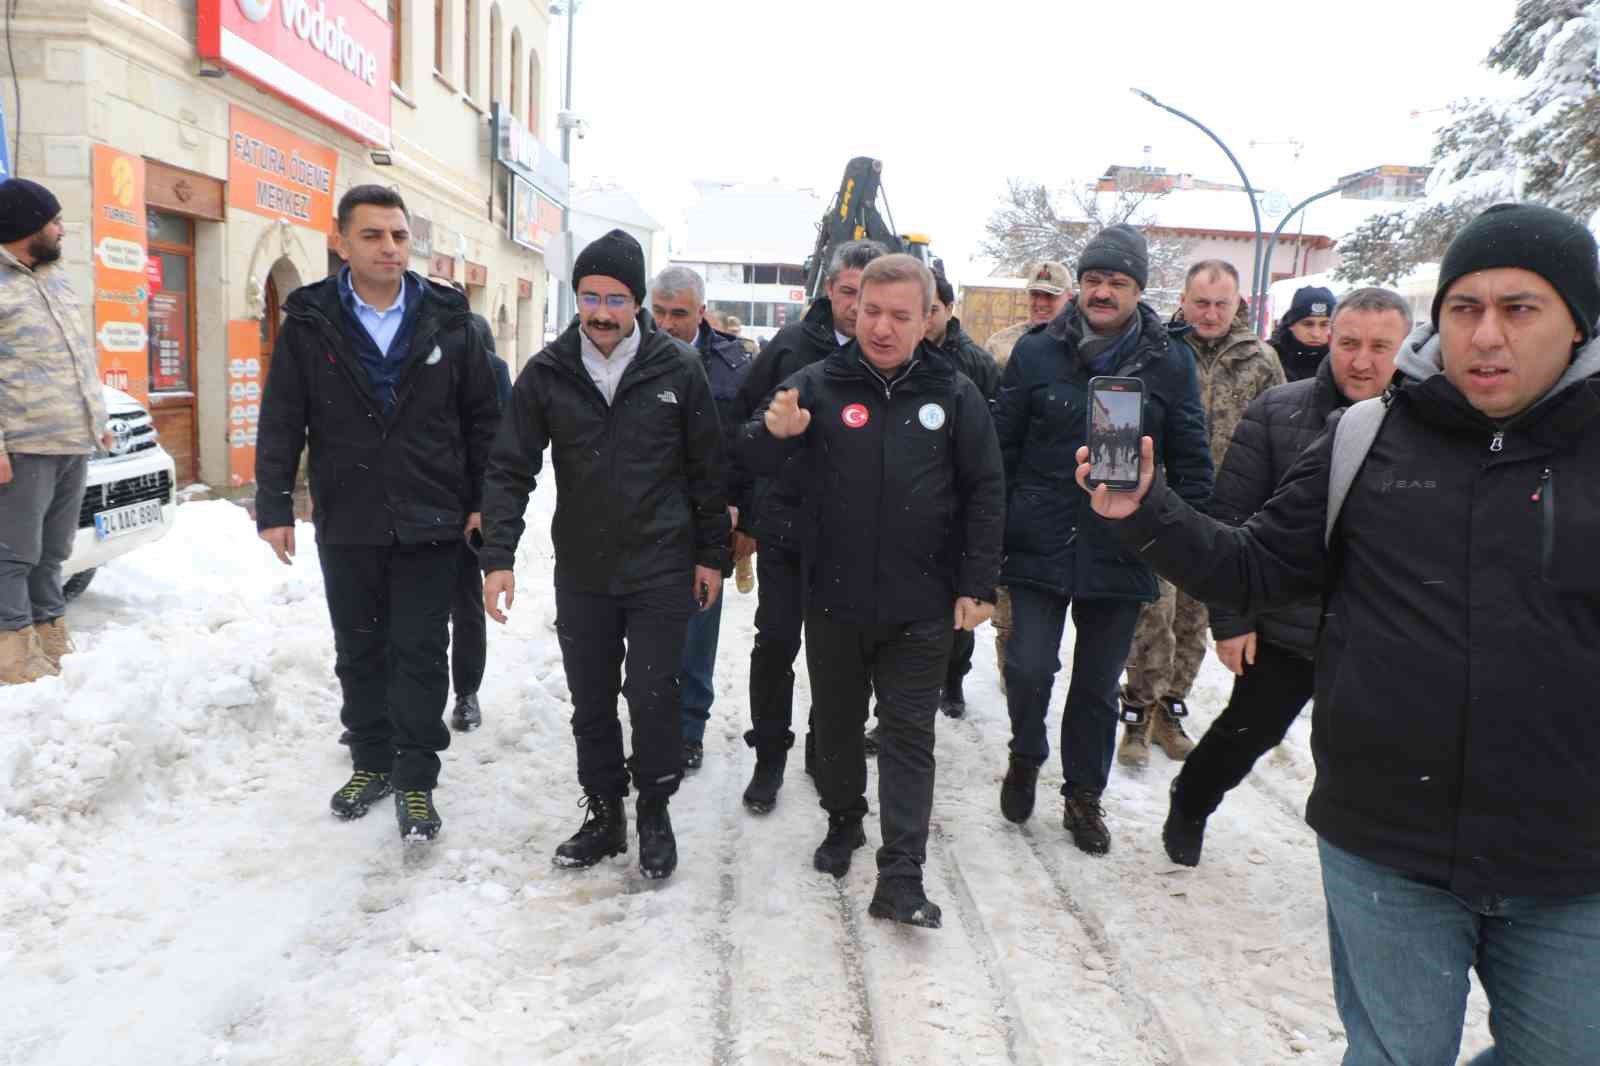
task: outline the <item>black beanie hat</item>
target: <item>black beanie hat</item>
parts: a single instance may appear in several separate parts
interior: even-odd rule
[[[1077,266],[1078,277],[1091,270],[1111,271],[1125,274],[1133,278],[1142,290],[1147,286],[1149,263],[1147,243],[1143,235],[1135,228],[1126,224],[1116,224],[1103,229],[1088,242],[1080,256]]]
[[[19,178],[12,178],[0,184],[0,243],[12,243],[31,236],[41,230],[61,213],[59,201],[48,189],[34,182]]]
[[[1296,290],[1289,311],[1282,317],[1281,324],[1287,327],[1305,318],[1314,316],[1331,317],[1336,304],[1336,298],[1332,290],[1324,287],[1306,286]]]
[[[1600,269],[1595,238],[1587,228],[1560,211],[1533,204],[1502,203],[1486,209],[1460,230],[1443,255],[1432,313],[1433,325],[1438,328],[1440,307],[1451,286],[1463,276],[1486,269],[1519,268],[1534,272],[1549,282],[1566,303],[1586,343],[1594,336],[1596,323],[1600,316]]]
[[[574,290],[585,276],[598,275],[612,278],[627,285],[637,303],[644,304],[647,283],[645,257],[641,246],[635,238],[621,229],[614,229],[592,242],[576,257],[572,280]]]

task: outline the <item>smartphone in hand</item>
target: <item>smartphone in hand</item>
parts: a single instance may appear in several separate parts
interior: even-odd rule
[[[1144,385],[1141,379],[1098,375],[1090,380],[1087,444],[1089,451],[1090,472],[1086,481],[1091,489],[1103,484],[1113,491],[1135,491],[1139,485],[1140,473]]]

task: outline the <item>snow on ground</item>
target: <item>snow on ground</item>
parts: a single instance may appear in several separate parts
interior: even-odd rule
[[[446,827],[432,847],[402,848],[387,804],[355,824],[334,821],[326,800],[347,775],[329,630],[310,527],[302,525],[294,567],[273,560],[243,511],[226,502],[185,503],[174,534],[108,568],[70,611],[79,642],[60,679],[0,691],[0,955],[9,1008],[0,1014],[0,1062],[7,1066],[335,1064],[1016,1064],[1095,1063],[1156,1066],[1338,1062],[1344,1047],[1332,996],[1314,843],[1299,814],[1311,777],[1306,718],[1213,819],[1203,865],[1192,872],[1169,864],[1158,840],[1173,765],[1158,752],[1142,776],[1115,770],[1106,802],[1115,845],[1105,859],[1077,853],[1060,824],[1058,761],[1045,770],[1035,819],[1019,830],[997,812],[1008,725],[985,626],[963,721],[940,720],[938,785],[926,887],[947,914],[943,931],[906,930],[867,918],[873,862],[865,849],[841,887],[809,866],[825,823],[797,754],[776,812],[756,819],[739,804],[752,757],[741,741],[755,599],[729,590],[706,763],[672,802],[682,864],[665,884],[638,876],[636,839],[626,857],[580,873],[552,868],[550,850],[581,822],[550,589],[549,486],[540,486],[519,560],[520,595],[507,628],[492,626],[483,730],[452,741],[437,799]],[[1225,702],[1228,675],[1209,659],[1191,703],[1202,728]],[[1466,1050],[1487,1044],[1482,997],[1474,991]],[[809,705],[803,667],[795,706]]]

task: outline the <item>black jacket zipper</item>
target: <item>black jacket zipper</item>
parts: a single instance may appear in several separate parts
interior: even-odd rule
[[[1552,578],[1554,555],[1555,517],[1555,501],[1553,473],[1551,467],[1545,467],[1531,499],[1539,505],[1540,553],[1540,570],[1542,579],[1548,581]]]

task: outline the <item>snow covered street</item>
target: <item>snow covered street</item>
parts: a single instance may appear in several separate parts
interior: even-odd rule
[[[842,886],[810,867],[826,823],[796,749],[777,810],[757,819],[739,803],[753,758],[742,742],[755,600],[729,585],[705,767],[688,779],[671,806],[681,866],[664,884],[643,880],[636,852],[583,872],[554,869],[550,851],[582,821],[550,586],[550,478],[532,502],[510,625],[491,627],[482,730],[452,739],[436,797],[445,828],[432,847],[402,847],[387,799],[361,822],[336,822],[327,800],[348,774],[329,626],[311,528],[302,524],[294,567],[276,563],[244,511],[224,501],[184,504],[174,534],[103,571],[69,613],[79,644],[58,678],[0,693],[0,961],[10,1005],[0,1018],[0,1065],[342,1064],[1020,1064],[1090,1063],[1174,1066],[1338,1062],[1345,1046],[1334,1007],[1314,838],[1299,815],[1311,780],[1308,714],[1211,820],[1203,865],[1192,871],[1167,862],[1159,835],[1174,765],[1157,750],[1142,777],[1114,768],[1106,803],[1114,846],[1105,859],[1078,853],[1060,824],[1060,759],[1045,765],[1035,819],[1019,831],[997,809],[1008,731],[987,625],[980,631],[965,720],[939,719],[937,791],[926,890],[946,911],[942,931],[909,930],[867,918],[878,824]],[[1224,705],[1230,677],[1209,657],[1191,701],[1195,737]],[[1474,988],[1465,1051],[1488,1045],[1483,999]],[[1056,744],[1073,639],[1069,629],[1050,727]],[[802,659],[796,717],[809,701]]]

